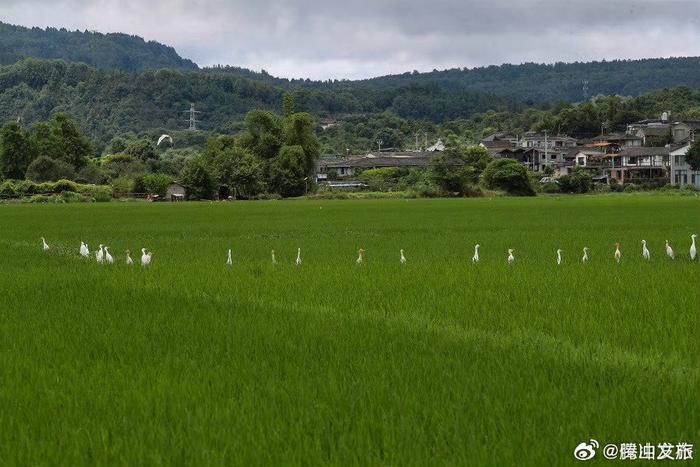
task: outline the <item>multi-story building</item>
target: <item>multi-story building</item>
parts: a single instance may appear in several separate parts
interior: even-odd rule
[[[670,180],[670,184],[676,186],[685,186],[690,185],[697,189],[700,189],[700,171],[693,171],[688,164],[686,160],[686,154],[691,146],[687,142],[686,144],[680,145],[670,151],[670,172],[671,176]]]

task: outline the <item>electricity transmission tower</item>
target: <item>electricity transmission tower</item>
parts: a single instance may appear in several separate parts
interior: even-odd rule
[[[583,90],[582,88],[583,94],[583,100],[586,101],[588,100],[589,86],[589,81],[587,80],[583,80],[582,85],[583,83]]]
[[[196,118],[198,113],[199,114],[203,112],[199,111],[196,111],[195,108],[195,104],[191,102],[190,109],[182,112],[189,113],[189,120],[188,118],[189,126],[189,130],[192,131],[197,131],[196,124],[200,122],[201,121]]]

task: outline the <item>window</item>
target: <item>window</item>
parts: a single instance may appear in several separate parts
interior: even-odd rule
[[[557,156],[555,155],[551,155],[550,158],[552,160],[556,160],[557,158]]]
[[[581,156],[580,155],[577,159],[577,165],[581,166],[585,166],[585,157]]]

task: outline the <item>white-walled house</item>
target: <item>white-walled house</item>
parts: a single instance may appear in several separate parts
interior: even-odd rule
[[[686,161],[685,156],[691,146],[687,144],[670,152],[671,172],[671,177],[670,184],[676,186],[681,186],[691,185],[700,190],[700,171],[692,171]]]

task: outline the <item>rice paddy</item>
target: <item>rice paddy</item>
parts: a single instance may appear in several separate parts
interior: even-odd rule
[[[700,263],[688,260],[691,233],[700,233],[700,199],[692,197],[619,196],[518,199],[307,201],[228,203],[49,205],[0,205],[0,464],[5,465],[494,465],[570,465],[574,446],[593,437],[603,443],[700,443]],[[93,250],[101,243],[109,246],[116,264],[100,265],[77,254],[82,240]],[[126,266],[124,250],[139,252],[144,247],[154,252],[150,267]],[[663,250],[668,239],[678,258],[671,262]],[[646,239],[652,260],[643,260],[640,240]],[[471,263],[475,243],[481,244],[480,263]],[[507,249],[515,249],[515,264],[507,265]],[[588,264],[580,261],[584,245],[590,248]],[[360,248],[367,250],[361,267],[355,263]],[[613,260],[616,241],[620,243],[621,263]],[[45,236],[51,250],[42,252],[40,236]],[[556,249],[562,249],[563,264],[556,264]],[[296,267],[297,248],[301,248],[303,263]],[[401,265],[399,249],[405,249],[406,265]],[[226,266],[228,248],[232,250],[232,266]]]

